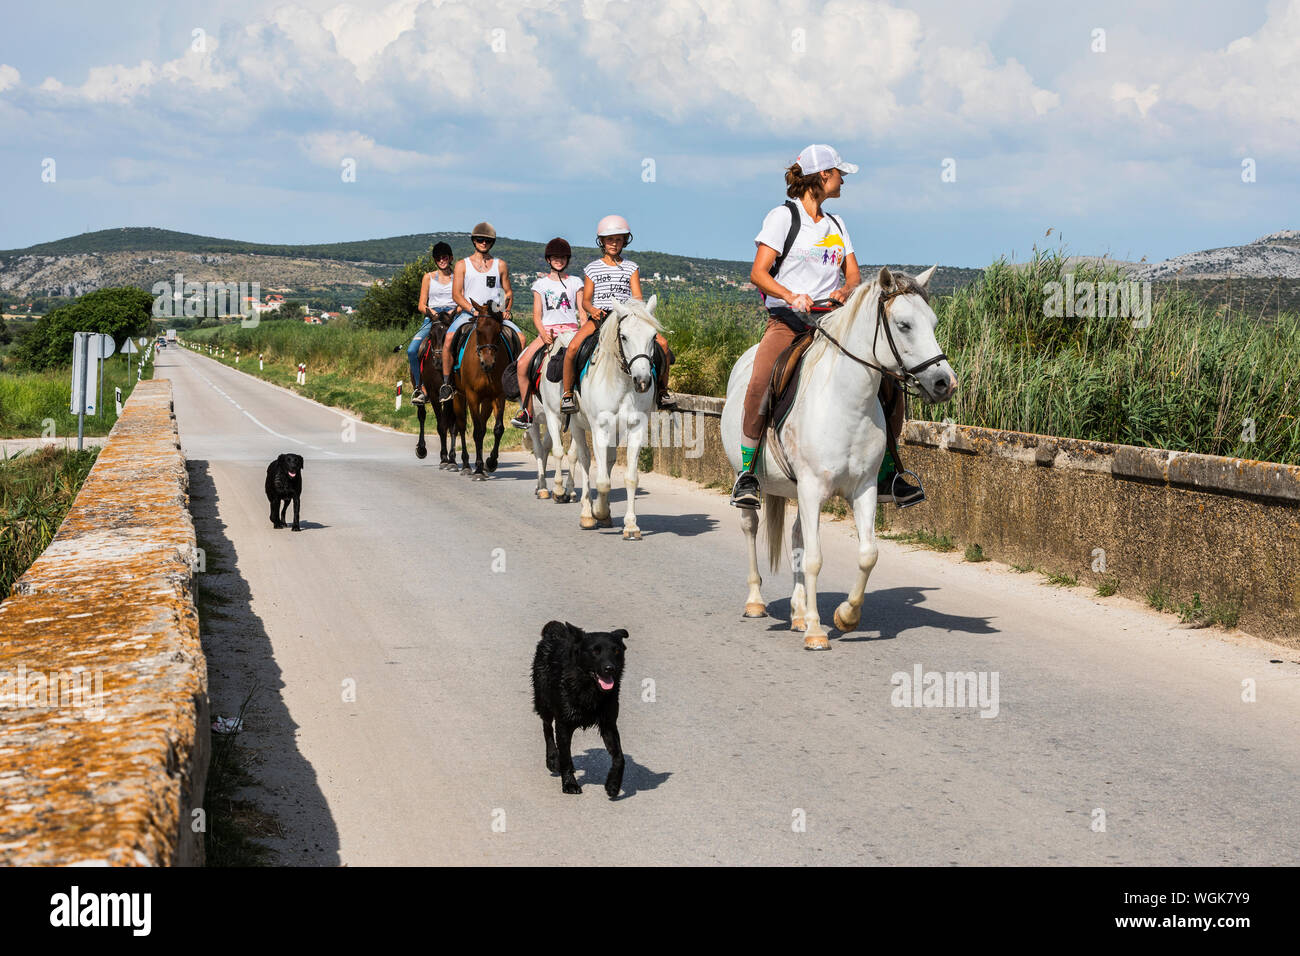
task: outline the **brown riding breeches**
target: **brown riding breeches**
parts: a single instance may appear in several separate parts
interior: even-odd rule
[[[752,448],[758,444],[766,423],[766,416],[759,409],[769,388],[774,364],[780,355],[796,337],[797,333],[786,323],[770,317],[755,356],[752,373],[745,396],[742,430],[744,444]],[[906,417],[905,395],[892,377],[882,376],[879,397],[887,424],[888,447],[898,461],[897,440]]]

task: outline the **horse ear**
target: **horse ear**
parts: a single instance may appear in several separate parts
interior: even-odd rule
[[[472,299],[468,299],[469,302],[473,309],[476,314],[482,307],[479,303]]]
[[[937,263],[915,278],[916,284],[922,288],[928,291],[928,284],[937,269]]]
[[[882,267],[877,278],[877,283],[881,291],[888,291],[892,289],[894,284],[892,274],[887,267]]]
[[[653,293],[646,303],[646,308],[652,315],[657,303],[657,295]]]

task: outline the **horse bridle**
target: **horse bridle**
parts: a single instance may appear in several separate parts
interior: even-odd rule
[[[893,337],[887,313],[887,303],[895,297],[906,294],[914,290],[896,287],[878,295],[877,312],[872,351],[874,356],[882,326],[891,352],[902,372],[898,373],[855,355],[818,324],[813,323],[814,331],[824,336],[843,354],[857,363],[896,380],[903,391],[913,397],[923,397],[920,383],[916,376],[919,372],[948,358],[942,351],[933,357],[911,367],[906,367]],[[838,308],[843,303],[837,303]]]
[[[622,372],[630,377],[632,376],[630,368],[631,364],[641,358],[646,358],[653,369],[655,363],[652,355],[647,353],[640,353],[627,360],[625,356],[621,334],[621,328],[622,316],[617,318],[616,336],[618,343],[618,356]]]
[[[497,357],[497,347],[496,340],[502,332],[499,328],[497,336],[491,336],[489,343],[477,344],[475,349],[477,361],[482,368],[486,369],[489,367],[483,363],[483,351],[487,349],[491,349],[493,353],[493,367]],[[504,328],[504,321],[500,323]]]

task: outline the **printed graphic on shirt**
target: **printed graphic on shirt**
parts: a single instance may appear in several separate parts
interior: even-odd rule
[[[837,265],[845,259],[845,247],[840,234],[835,233],[826,236],[815,243],[811,248],[804,250],[802,258],[806,260],[828,265]]]
[[[573,306],[566,291],[557,293],[557,292],[550,290],[543,291],[544,307],[545,311],[554,311],[558,310],[571,311]]]
[[[588,265],[584,271],[585,275],[593,281],[593,305],[604,309],[615,302],[626,302],[631,296],[631,276],[637,269],[636,264],[626,260],[615,266],[610,266],[602,260],[596,260]]]

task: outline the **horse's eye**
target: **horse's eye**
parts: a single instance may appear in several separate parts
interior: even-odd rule
[[[901,322],[897,324],[899,331],[904,333],[909,332],[911,328],[911,323]]]

